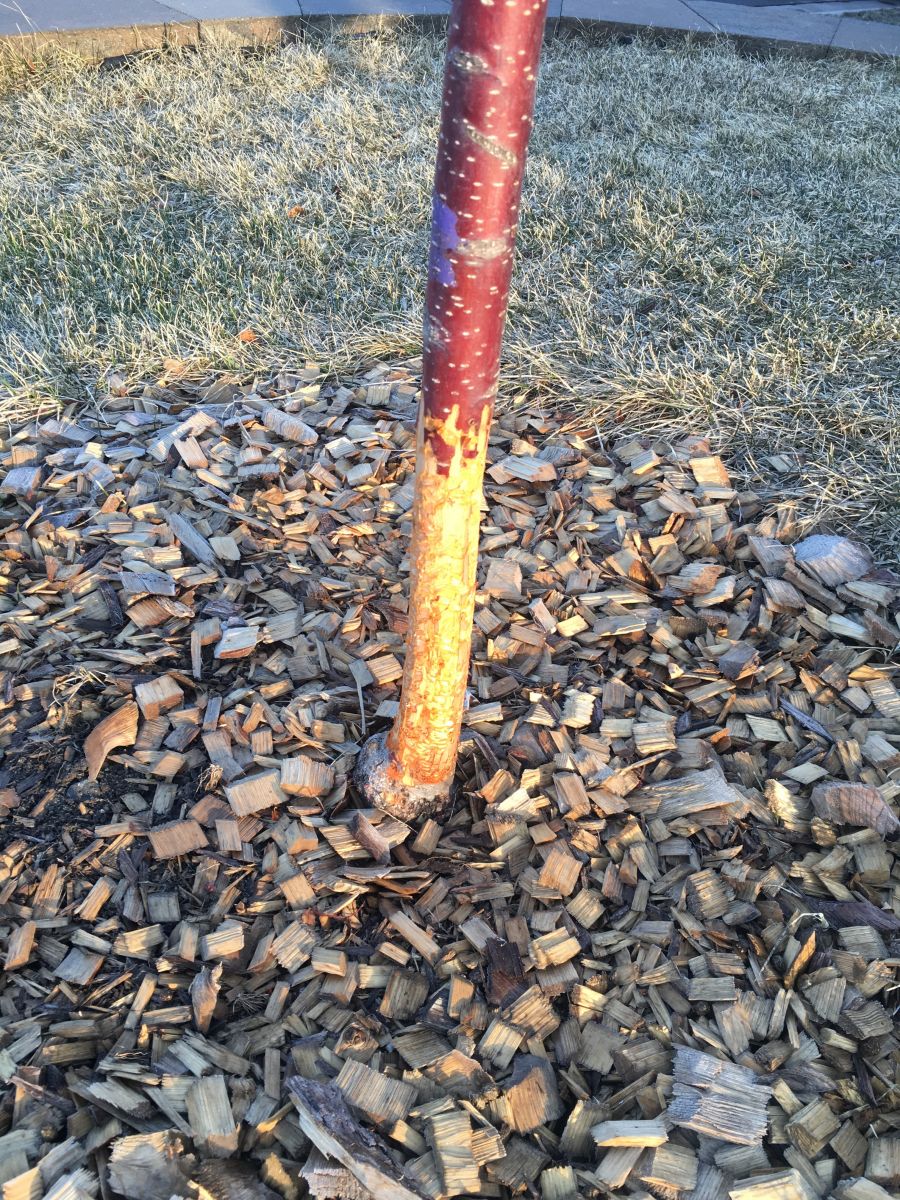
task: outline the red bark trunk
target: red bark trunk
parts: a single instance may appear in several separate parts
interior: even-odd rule
[[[432,208],[432,226],[424,337],[423,403],[426,440],[430,441],[441,469],[446,471],[455,447],[441,436],[441,425],[457,412],[456,426],[464,435],[474,439],[496,391],[527,145],[532,123],[537,71],[547,0],[456,0],[450,17],[441,122]]]
[[[455,0],[450,19],[434,194],[424,333],[424,357],[413,525],[410,625],[399,715],[388,736],[370,740],[361,755],[357,779],[366,798],[400,816],[414,817],[440,804],[447,794],[455,765],[468,669],[474,602],[482,479],[498,374],[527,144],[530,133],[546,0]]]

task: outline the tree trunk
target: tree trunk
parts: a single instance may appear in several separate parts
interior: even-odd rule
[[[440,133],[434,189],[424,336],[422,402],[419,416],[412,545],[409,625],[400,709],[391,732],[369,740],[360,756],[356,779],[366,800],[400,817],[413,818],[439,808],[446,799],[454,773],[468,672],[474,604],[483,473],[498,373],[527,143],[531,127],[538,64],[547,0],[454,0],[449,26]]]

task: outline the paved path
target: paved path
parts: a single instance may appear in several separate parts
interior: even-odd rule
[[[224,24],[251,39],[270,39],[312,23],[335,19],[363,27],[400,16],[439,19],[447,15],[451,0],[0,0],[0,38],[23,40],[25,45],[49,40],[66,42],[101,58],[174,42],[194,42],[209,28]],[[900,56],[900,26],[853,18],[853,11],[879,7],[873,0],[749,7],[721,0],[551,0],[548,21],[555,23],[586,23],[632,32],[645,27],[662,32],[691,32],[708,37],[727,35],[749,45],[783,44],[815,54],[842,52],[871,57]]]

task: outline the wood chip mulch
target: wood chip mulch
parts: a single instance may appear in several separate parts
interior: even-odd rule
[[[173,377],[140,389],[116,381],[99,417],[35,419],[4,437],[0,497],[0,815],[0,1200],[353,1197],[536,1196],[551,1200],[618,1194],[662,1200],[884,1200],[900,1185],[898,796],[900,792],[899,581],[848,538],[798,534],[794,510],[735,487],[723,462],[696,436],[673,443],[609,435],[522,403],[499,417],[491,440],[470,693],[452,808],[414,827],[357,805],[350,773],[364,736],[385,728],[397,709],[406,621],[416,382],[414,362],[341,387],[309,368],[257,385]]]

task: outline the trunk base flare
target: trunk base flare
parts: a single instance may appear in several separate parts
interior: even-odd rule
[[[366,741],[358,757],[354,773],[354,781],[364,803],[377,808],[400,820],[411,821],[436,814],[447,804],[453,777],[439,783],[403,783],[400,766],[393,758],[387,744],[387,734],[379,734]]]

